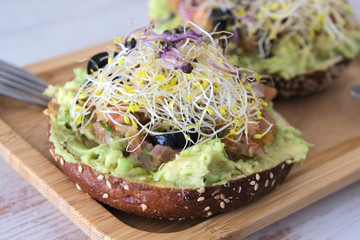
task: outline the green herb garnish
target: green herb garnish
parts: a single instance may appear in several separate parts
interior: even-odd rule
[[[112,126],[105,126],[107,125],[102,122],[100,122],[100,124],[106,131],[110,136],[112,132]]]
[[[246,160],[251,160],[254,158],[243,154],[240,155]]]
[[[148,156],[150,157],[151,161],[153,161],[153,156],[151,154],[150,150],[146,148],[143,148],[142,150],[142,154],[143,153]]]

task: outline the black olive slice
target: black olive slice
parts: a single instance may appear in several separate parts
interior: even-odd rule
[[[125,43],[125,47],[130,48],[128,49],[132,49],[136,47],[137,42],[135,38],[131,38],[131,40],[127,40]]]
[[[108,62],[109,55],[108,52],[101,52],[91,57],[88,63],[87,68],[87,72],[89,75],[101,68],[103,68]]]
[[[186,148],[190,147],[195,144],[190,141],[186,141],[186,140],[183,133],[181,132],[176,132],[178,133],[173,133],[157,135],[149,136],[148,138],[149,142],[153,144],[154,145],[158,144],[171,147],[173,149],[181,149],[185,147]],[[196,133],[189,133],[190,138],[195,142],[198,140],[198,134]]]

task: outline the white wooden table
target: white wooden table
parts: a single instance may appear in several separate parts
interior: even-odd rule
[[[0,58],[16,64],[22,66],[84,48],[107,41],[127,32],[135,27],[147,24],[147,5],[145,0],[135,0],[131,1],[119,0],[107,0],[103,1],[89,0],[72,1],[68,0],[57,1],[39,0],[16,0],[10,1],[0,0]],[[87,239],[86,235],[79,229],[29,184],[4,161],[0,158],[0,239]],[[247,239],[352,239],[360,239],[360,181],[349,186],[269,226],[251,235]],[[360,12],[360,1],[352,0],[356,14]]]

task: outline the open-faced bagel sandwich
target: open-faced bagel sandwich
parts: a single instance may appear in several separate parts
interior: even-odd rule
[[[166,29],[190,20],[210,32],[215,31],[222,31],[222,35],[231,36],[227,50],[228,61],[236,65],[252,69],[259,73],[266,76],[269,85],[274,86],[278,91],[278,97],[302,96],[328,88],[339,77],[354,58],[358,55],[360,48],[360,31],[352,13],[352,9],[345,1],[331,0],[324,1],[312,0],[287,0],[283,1],[275,0],[235,1],[212,0],[208,1],[188,0],[150,0],[149,16],[157,25],[157,29]]]
[[[262,197],[276,188],[285,178],[294,163],[302,163],[310,145],[299,137],[299,131],[288,125],[272,108],[271,100],[277,91],[261,84],[261,77],[252,71],[231,65],[223,55],[223,50],[210,34],[194,25],[188,28],[190,24],[157,34],[152,26],[136,29],[124,39],[115,39],[113,48],[108,52],[97,54],[89,61],[88,70],[75,69],[76,78],[62,87],[52,85],[46,93],[53,97],[46,112],[49,118],[49,139],[52,153],[62,171],[81,189],[97,200],[126,212],[153,218],[182,219],[202,216],[206,217],[237,208]]]

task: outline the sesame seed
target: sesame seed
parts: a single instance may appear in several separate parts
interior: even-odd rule
[[[203,201],[205,198],[204,197],[200,197],[196,200],[199,202]]]
[[[212,212],[210,210],[207,214],[207,216],[211,216],[212,214]]]
[[[123,186],[125,190],[128,190],[129,188],[129,186],[127,185],[125,185]]]
[[[185,209],[188,209],[188,206],[184,206]]]
[[[148,206],[142,203],[141,206],[143,212],[147,210],[148,207],[146,207]]]
[[[266,188],[269,184],[269,180],[267,178],[265,182],[265,186]]]
[[[60,164],[63,165],[64,165],[64,162],[63,158],[60,158]]]
[[[210,206],[208,206],[203,210],[206,211],[210,210]]]
[[[49,151],[55,160],[56,158],[57,160],[55,153],[51,150],[49,150]]]
[[[213,198],[217,200],[220,199],[220,195],[217,195]]]
[[[224,201],[225,203],[229,203],[231,201],[227,198],[225,198]]]
[[[254,187],[254,190],[257,191],[258,190],[259,184],[257,182]]]
[[[80,190],[82,190],[79,184],[77,183],[75,184],[77,189]]]
[[[225,202],[221,202],[220,205],[220,206],[223,210],[225,207]]]
[[[211,195],[213,196],[219,192],[220,190],[220,188],[216,189]]]
[[[240,187],[239,185],[238,193],[240,193],[242,189],[241,185]]]
[[[285,168],[285,164],[282,164],[281,167],[281,169],[284,169]]]
[[[205,188],[203,187],[200,188],[196,190],[200,193],[200,194],[205,192]]]
[[[251,181],[249,184],[253,186],[257,183],[255,181]]]
[[[224,194],[220,194],[220,197],[223,201],[225,199],[225,195]]]
[[[104,179],[104,175],[100,175],[102,174],[98,175],[97,179],[100,180]]]
[[[260,176],[261,175],[257,174],[256,173],[255,178],[258,182],[260,180]]]
[[[273,179],[274,176],[272,172],[270,172],[269,175],[270,179]]]
[[[82,173],[83,169],[81,165],[79,165],[78,168],[78,172],[81,173]]]
[[[109,180],[106,180],[106,184],[111,190],[112,187],[111,182],[110,184]]]
[[[291,164],[292,162],[292,160],[290,159],[288,159],[284,162],[287,164]]]
[[[275,179],[271,184],[271,187],[273,187],[276,181]]]
[[[108,198],[110,196],[106,193],[105,193],[101,196],[104,198]]]

